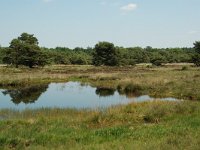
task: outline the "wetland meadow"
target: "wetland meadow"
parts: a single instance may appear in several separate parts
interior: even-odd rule
[[[83,66],[75,65],[56,65],[30,69],[26,67],[15,68],[7,66],[0,66],[0,99],[1,103],[0,110],[0,148],[3,149],[102,149],[198,149],[200,146],[200,79],[200,72],[199,68],[190,66],[185,67],[180,65],[156,67],[143,66],[111,67],[100,66],[98,67],[87,65]]]

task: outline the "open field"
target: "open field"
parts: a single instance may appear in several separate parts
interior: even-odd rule
[[[53,66],[49,67],[31,69],[23,68],[18,68],[0,67],[0,83],[1,87],[12,87],[30,84],[57,82],[78,81],[89,84],[93,86],[117,89],[122,92],[127,91],[136,93],[139,92],[157,97],[175,97],[186,101],[166,102],[157,101],[115,106],[105,109],[90,110],[60,109],[59,108],[51,109],[26,110],[22,111],[12,110],[0,110],[0,149],[93,149],[184,149],[199,149],[200,145],[200,103],[197,101],[200,100],[200,72],[199,68],[177,66],[169,67],[146,67],[142,66],[132,67],[105,67],[83,66]]]

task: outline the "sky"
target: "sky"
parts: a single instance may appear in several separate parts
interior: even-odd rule
[[[14,38],[18,37],[21,33],[26,32],[34,35],[39,39],[40,46],[52,48],[57,46],[73,48],[78,47],[93,47],[98,41],[108,41],[113,43],[118,46],[129,47],[141,46],[142,47],[150,46],[159,48],[162,47],[192,47],[194,42],[200,40],[200,0],[0,0],[0,46],[9,46],[10,41]]]

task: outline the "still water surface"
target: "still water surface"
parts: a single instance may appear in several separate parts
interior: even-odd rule
[[[69,82],[67,83],[52,83],[48,85],[38,85],[13,89],[0,89],[0,109],[11,109],[22,110],[27,109],[50,108],[75,108],[79,109],[84,108],[97,108],[101,107],[103,108],[121,104],[127,104],[131,102],[136,102],[151,101],[155,99],[147,95],[143,95],[135,97],[135,96],[120,95],[120,93],[114,89],[110,89],[91,87],[90,85],[86,85],[76,82]],[[164,98],[160,100],[175,101],[177,99],[171,98]]]

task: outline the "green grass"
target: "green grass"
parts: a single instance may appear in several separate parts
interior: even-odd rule
[[[17,149],[92,149],[164,149],[199,149],[200,145],[200,104],[196,102],[149,102],[151,103],[131,104],[124,106],[118,106],[106,109],[107,110],[84,110],[62,109],[50,109],[30,110],[26,110],[22,112],[7,110],[0,110],[0,116],[4,116],[5,120],[0,120],[0,148],[4,149],[8,149],[12,148]]]
[[[133,103],[128,105],[112,107],[107,109],[93,110],[56,109],[23,110],[22,112],[14,110],[0,110],[0,149],[132,149],[186,149],[199,149],[200,145],[200,103],[197,101],[200,100],[200,72],[199,68],[188,67],[186,69],[181,66],[151,68],[142,66],[132,67],[105,67],[83,66],[50,66],[43,68],[37,68],[33,69],[23,68],[0,67],[0,87],[8,87],[13,88],[16,86],[48,83],[55,82],[80,81],[91,85],[97,87],[112,89],[116,89],[122,94],[127,94],[131,97],[140,94],[148,94],[155,97],[173,97],[187,100],[176,102],[165,102]]]

